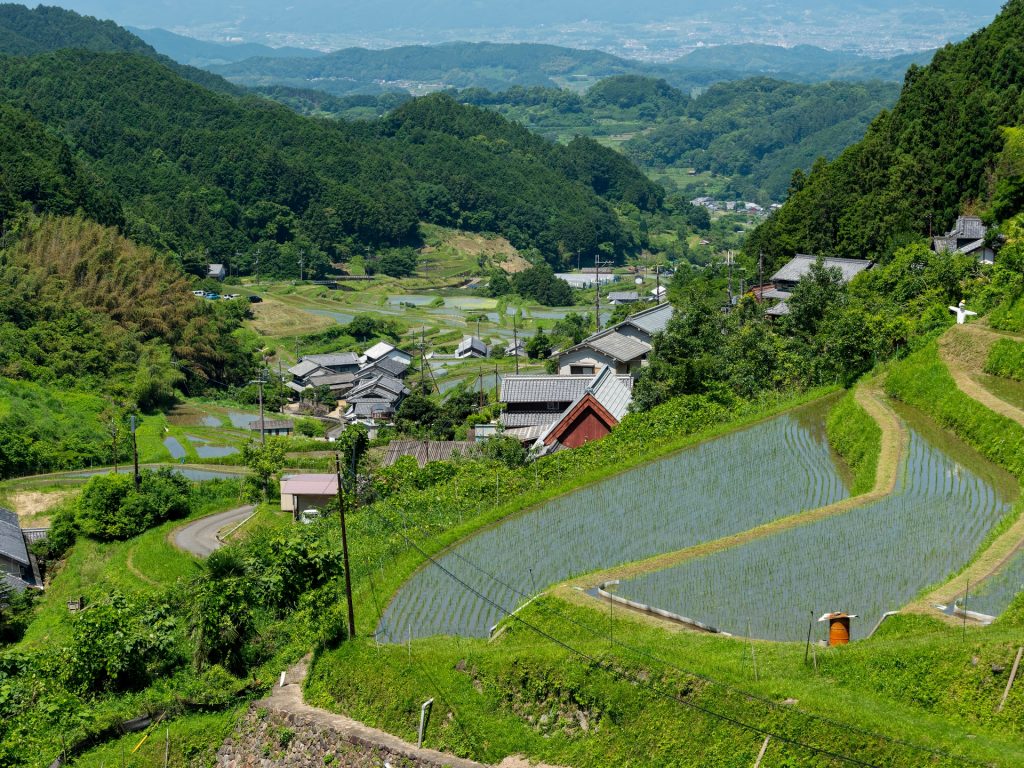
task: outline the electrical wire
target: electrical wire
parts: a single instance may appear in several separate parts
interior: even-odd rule
[[[853,733],[881,740],[917,751],[921,751],[952,760],[965,761],[974,765],[983,766],[988,764],[959,755],[954,755],[943,750],[913,743],[898,738],[861,728],[818,714],[794,707],[790,707],[770,699],[701,673],[681,667],[648,651],[636,647],[610,637],[605,633],[577,619],[559,614],[558,618],[571,624],[595,637],[608,640],[617,646],[643,657],[664,665],[682,674],[686,674],[772,708],[786,714],[796,714],[828,724]],[[452,549],[446,553],[454,556],[496,583],[524,599],[529,599],[534,596],[523,592]],[[499,606],[508,615],[512,614],[508,609]],[[538,607],[552,615],[542,605]]]
[[[596,657],[576,648],[539,627],[527,621],[517,614],[509,613],[508,616],[540,636],[569,652],[578,656],[618,677],[637,685],[643,685],[655,694],[676,702],[711,717],[758,734],[850,764],[870,768],[880,768],[873,764],[854,757],[803,742],[798,740],[743,721],[733,716],[722,713],[653,686],[638,677],[631,676],[622,671],[618,670]],[[477,590],[448,569],[427,552],[416,542],[403,532],[402,536],[411,547],[417,550],[419,554],[465,589],[499,610],[507,613],[506,609]]]

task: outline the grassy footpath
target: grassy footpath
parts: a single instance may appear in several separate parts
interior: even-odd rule
[[[938,343],[934,342],[892,367],[886,379],[886,391],[894,397],[925,412],[981,453],[1019,478],[1024,478],[1024,427],[1009,418],[993,412],[961,391],[940,357]],[[1024,539],[1024,499],[1018,499],[1010,515],[991,531],[980,549],[980,555],[955,577],[918,601],[912,608],[930,612],[930,604],[950,602],[965,589],[968,581],[976,584],[999,569],[1013,553]],[[1023,600],[1019,595],[1016,604]]]
[[[842,456],[850,468],[853,476],[853,481],[850,491],[852,497],[870,490],[875,484],[882,438],[882,429],[857,400],[854,391],[850,390],[836,405],[829,414],[826,425],[829,442],[833,449]]]
[[[843,440],[836,449],[853,471],[855,489],[866,484],[861,490],[852,490],[850,496],[832,504],[787,516],[741,532],[679,550],[664,553],[639,561],[619,565],[602,571],[586,574],[557,586],[553,592],[556,596],[581,604],[589,601],[579,592],[602,582],[633,579],[642,574],[665,570],[689,560],[733,548],[757,539],[775,535],[783,531],[848,512],[889,495],[895,486],[900,459],[906,449],[907,437],[905,428],[890,408],[884,404],[874,384],[862,385],[842,398],[829,413],[828,424],[832,426],[837,410],[841,415],[835,426],[829,429],[830,439],[833,432],[844,431]],[[851,433],[852,428],[864,429],[866,436],[862,438]]]
[[[751,663],[750,645],[742,640],[668,631],[620,618],[602,608],[575,606],[545,596],[531,604],[497,641],[436,638],[380,648],[361,640],[321,658],[316,676],[307,687],[307,699],[414,740],[419,703],[429,697],[437,699],[427,745],[493,762],[512,752],[572,767],[634,765],[751,766],[763,736],[723,717],[775,733],[769,765],[839,765],[835,761],[785,738],[855,757],[873,765],[966,765],[973,758],[1011,767],[1024,759],[1020,718],[1024,697],[1018,690],[1002,715],[992,714],[1001,691],[990,665],[1011,661],[1021,624],[992,628],[963,642],[958,632],[921,617],[898,617],[884,636],[840,649],[816,649],[816,664],[805,664],[803,645],[756,642],[757,681]],[[948,752],[946,757],[903,744],[899,740]]]

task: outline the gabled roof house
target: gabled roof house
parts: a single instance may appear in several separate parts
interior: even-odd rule
[[[949,252],[973,256],[983,263],[994,264],[995,252],[992,247],[985,242],[988,230],[980,217],[964,215],[958,217],[954,228],[942,236],[933,238],[932,249],[938,253]]]
[[[637,374],[651,352],[653,335],[664,330],[673,314],[672,304],[665,303],[631,316],[616,325],[595,334],[558,354],[559,374],[595,376],[603,367],[610,367],[617,374]]]
[[[25,539],[17,516],[13,511],[0,507],[0,578],[16,591],[22,591],[35,585],[35,576]]]
[[[480,339],[473,336],[465,336],[456,349],[455,354],[456,358],[484,358],[489,356],[490,352],[489,346]]]

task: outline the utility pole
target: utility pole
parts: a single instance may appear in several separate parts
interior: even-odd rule
[[[764,285],[763,278],[763,249],[759,249],[758,272],[758,284],[759,288]],[[760,290],[759,292],[759,300],[760,298]]]
[[[515,367],[516,375],[519,375],[518,335],[517,330],[517,315],[513,313],[514,333],[514,347]]]
[[[614,262],[601,262],[599,253],[594,259],[595,273],[595,325],[598,332],[601,330],[600,307],[600,290],[601,286],[600,279],[600,267],[603,265],[609,265]]]
[[[339,512],[342,538],[343,560],[348,619],[348,639],[353,639],[356,635],[351,584],[351,578],[347,537],[340,458],[340,452],[335,457],[338,490]],[[355,446],[354,439],[350,448],[355,456]],[[355,477],[353,478],[353,495],[356,491]]]
[[[494,385],[495,395],[495,402],[498,403],[500,395],[499,392],[499,367],[497,363],[495,365],[495,381]]]
[[[482,365],[479,370],[479,378],[478,382],[479,396],[479,406],[482,410],[485,404],[484,400],[483,387],[483,380]]]
[[[732,250],[727,251],[726,262],[728,266],[728,289],[729,303],[731,308],[733,301],[733,262],[734,260]]]
[[[248,383],[258,385],[260,417],[259,419],[261,443],[265,445],[265,427],[264,404],[264,393],[263,389],[266,382],[264,378],[264,371],[260,371],[260,378],[259,378]]]
[[[656,303],[660,304],[661,302],[660,268],[660,264],[655,266],[656,280]]]
[[[303,280],[304,272],[304,261],[305,255],[304,251],[300,251],[299,257],[300,275],[300,282],[304,281]]]
[[[130,418],[133,450],[134,472],[134,482],[136,491],[140,489],[141,479],[139,469],[138,453],[136,435],[136,415],[132,414]]]

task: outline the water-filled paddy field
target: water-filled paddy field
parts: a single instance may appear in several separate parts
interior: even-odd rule
[[[1016,493],[1017,481],[944,433],[938,440],[933,426],[914,413],[901,408],[910,428],[910,439],[894,493],[880,501],[816,522],[623,582],[616,591],[624,597],[680,614],[732,633],[747,634],[770,640],[800,640],[806,637],[809,617],[840,610],[859,615],[853,624],[853,637],[866,635],[885,611],[898,609],[927,587],[943,581],[968,562],[992,527],[1009,512]]]
[[[1024,592],[1024,548],[1018,550],[1000,570],[980,583],[970,587],[970,592],[966,597],[966,609],[997,617],[1006,610],[1017,594]],[[963,594],[956,604],[963,607],[965,602]]]
[[[442,566],[488,599],[475,596],[438,567],[427,564],[404,585],[386,611],[381,624],[382,637],[392,641],[438,634],[486,636],[490,627],[523,601],[523,597],[574,575],[656,555],[737,533],[773,520],[838,501],[848,495],[848,485],[824,438],[825,407],[819,403],[707,442],[556,499],[469,538],[437,559]]]

